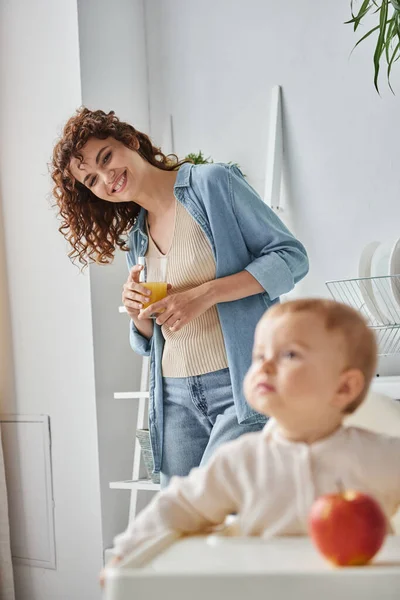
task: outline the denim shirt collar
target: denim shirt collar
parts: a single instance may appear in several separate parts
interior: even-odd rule
[[[142,206],[140,209],[137,217],[132,228],[131,227],[130,233],[132,232],[136,232],[138,229],[140,232],[144,232],[144,228],[145,216],[146,212],[144,208]]]
[[[190,187],[190,181],[191,171],[193,167],[193,163],[183,163],[178,170],[176,180],[174,186],[174,192],[178,188],[186,187]]]

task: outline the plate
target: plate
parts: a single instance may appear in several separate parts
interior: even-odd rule
[[[392,268],[394,269],[398,265],[400,246],[400,239],[394,243],[390,242],[380,244],[373,254],[371,262],[371,276],[377,278],[373,283],[373,290],[375,301],[380,313],[386,318],[382,321],[386,324],[393,324],[397,321],[398,305],[393,292],[393,288],[396,287],[396,281],[390,278]]]
[[[400,309],[400,237],[393,246],[390,257],[389,262],[389,272],[391,276],[399,275],[399,277],[391,279],[391,285],[392,293]]]
[[[375,302],[372,282],[370,279],[366,279],[359,282],[359,287],[364,303],[372,317],[376,319],[379,323],[383,323],[386,319],[384,315],[381,314],[378,307]],[[380,242],[375,241],[369,243],[364,249],[361,255],[359,263],[358,275],[360,278],[371,278],[371,261],[375,252],[380,245]]]

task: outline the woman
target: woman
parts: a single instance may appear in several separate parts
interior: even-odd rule
[[[161,485],[165,487],[172,475],[187,475],[192,468],[206,462],[214,450],[222,443],[263,427],[266,418],[252,410],[243,398],[242,381],[251,361],[253,333],[262,314],[308,272],[308,262],[305,250],[247,182],[237,167],[219,164],[195,165],[166,156],[145,135],[117,118],[113,112],[93,111],[82,108],[69,120],[54,150],[52,169],[55,196],[63,221],[60,230],[72,246],[71,257],[86,265],[88,261],[111,263],[117,245],[126,252],[130,272],[123,289],[122,300],[130,317],[130,339],[132,348],[141,355],[150,355],[150,388],[149,423],[155,472],[161,472]],[[138,256],[164,256],[168,256],[168,280],[171,285],[168,297],[143,310],[146,290],[139,282]],[[156,320],[150,318],[153,312],[158,315]]]

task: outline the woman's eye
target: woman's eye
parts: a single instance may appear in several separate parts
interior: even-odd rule
[[[106,164],[111,156],[111,152],[108,152],[103,158],[103,164]]]
[[[287,359],[291,360],[298,357],[298,355],[296,352],[292,351],[286,351],[282,353],[283,358],[287,358]]]
[[[94,185],[96,181],[96,177],[94,177],[90,180],[89,185],[89,187],[93,187],[93,185]]]

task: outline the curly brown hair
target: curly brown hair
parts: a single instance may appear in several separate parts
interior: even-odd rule
[[[129,124],[119,120],[111,110],[108,114],[100,110],[92,111],[82,106],[66,123],[61,137],[54,148],[50,171],[54,184],[52,192],[59,210],[58,215],[62,220],[59,230],[71,245],[72,249],[68,255],[74,263],[76,259],[85,267],[91,262],[106,264],[112,262],[117,245],[125,252],[129,249],[124,238],[134,224],[141,207],[134,202],[113,203],[100,199],[89,189],[74,178],[70,170],[70,162],[73,157],[82,160],[81,150],[90,138],[106,139],[111,136],[132,150],[138,148],[138,152],[147,162],[160,169],[169,171],[177,169],[185,160],[179,161],[176,155],[164,155],[161,150],[153,145],[149,137]]]

